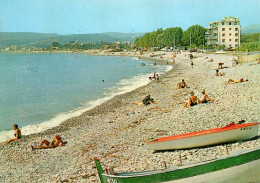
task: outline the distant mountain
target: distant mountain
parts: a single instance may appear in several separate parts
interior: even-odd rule
[[[260,24],[255,24],[253,25],[245,26],[241,28],[241,32],[244,34],[251,33],[260,33]]]
[[[16,33],[4,32],[0,32],[0,49],[2,48],[9,47],[14,45],[18,46],[31,47],[48,47],[50,46],[52,42],[57,41],[60,43],[68,43],[72,41],[78,41],[78,43],[93,42],[114,42],[119,41],[123,42],[128,41],[134,41],[135,39],[144,35],[144,33],[120,33],[112,32],[96,34],[72,34],[66,35],[52,34],[40,33],[20,32]]]

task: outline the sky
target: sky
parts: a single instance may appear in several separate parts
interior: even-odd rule
[[[159,28],[180,27],[185,31],[189,26],[198,24],[204,27],[209,27],[209,22],[220,21],[223,17],[230,16],[240,18],[241,26],[245,26],[255,24],[260,24],[259,12],[260,4],[260,0],[0,0],[0,32],[29,32],[46,33],[69,34],[82,34],[112,32],[137,33],[151,32]]]

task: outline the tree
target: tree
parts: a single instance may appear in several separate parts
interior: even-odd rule
[[[60,45],[60,43],[56,41],[52,42],[51,46],[54,47],[59,47]]]
[[[183,40],[182,38],[183,44],[186,46],[190,46],[188,45],[192,44],[196,46],[200,46],[203,45],[204,33],[205,35],[206,30],[205,28],[197,24],[198,25],[193,25],[189,27],[185,32],[184,30],[183,36]]]

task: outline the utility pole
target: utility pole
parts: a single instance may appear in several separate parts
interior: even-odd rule
[[[191,47],[191,32],[190,34],[190,49]]]
[[[203,51],[204,49],[204,45],[205,33],[203,33]]]
[[[175,48],[175,32],[174,34],[174,50]]]

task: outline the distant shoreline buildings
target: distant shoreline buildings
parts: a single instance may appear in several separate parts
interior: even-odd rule
[[[211,22],[209,27],[205,29],[207,29],[206,35],[207,45],[212,45],[216,47],[218,46],[216,45],[223,45],[227,48],[238,48],[240,45],[241,27],[239,18],[236,18],[232,16],[227,16],[229,17],[224,17],[221,21]]]

